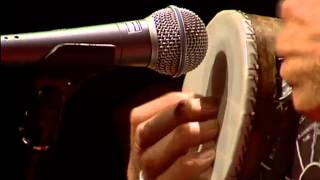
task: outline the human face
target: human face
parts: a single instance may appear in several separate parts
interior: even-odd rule
[[[320,121],[320,0],[285,0],[280,3],[280,15],[284,22],[283,28],[277,39],[277,53],[285,59],[281,67],[280,73],[283,79],[291,85],[293,90],[293,100],[296,110],[303,113],[312,119]]]

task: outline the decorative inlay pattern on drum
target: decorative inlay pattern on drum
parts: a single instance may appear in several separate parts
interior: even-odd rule
[[[248,69],[248,80],[253,83],[248,83],[250,84],[249,93],[250,94],[247,102],[247,106],[248,110],[246,115],[245,115],[248,119],[244,124],[244,128],[243,135],[242,133],[244,143],[242,143],[242,147],[240,149],[239,156],[237,162],[235,173],[231,176],[236,179],[241,170],[244,159],[244,154],[246,151],[249,138],[249,134],[252,129],[252,122],[255,118],[255,115],[256,97],[258,90],[257,84],[258,84],[259,79],[258,72],[259,68],[258,59],[258,54],[256,42],[256,35],[251,21],[247,14],[241,11],[238,11],[243,17],[242,25],[244,26],[246,37],[246,44],[254,50],[247,55],[250,56],[252,61],[250,61]]]

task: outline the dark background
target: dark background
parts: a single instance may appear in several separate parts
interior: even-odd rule
[[[48,30],[58,28],[64,28],[99,24],[116,22],[143,18],[147,16],[158,9],[163,8],[171,4],[187,8],[193,11],[201,17],[205,23],[209,22],[217,12],[223,9],[237,9],[249,13],[257,13],[262,15],[275,16],[275,12],[277,0],[253,1],[255,0],[174,0],[144,0],[128,1],[118,0],[114,1],[108,0],[102,1],[94,0],[86,1],[76,0],[40,1],[42,2],[30,1],[7,0],[1,3],[2,14],[1,17],[1,26],[0,30],[1,34]]]
[[[80,78],[83,82],[77,91],[68,100],[63,112],[56,142],[52,149],[48,152],[42,153],[36,153],[22,143],[18,127],[26,121],[23,115],[25,110],[33,106],[35,95],[34,81],[39,77],[20,71],[1,69],[1,97],[0,101],[1,107],[0,119],[2,123],[1,127],[3,134],[2,146],[4,151],[1,156],[6,161],[1,161],[4,168],[1,176],[8,174],[10,179],[43,179],[126,179],[125,173],[128,158],[129,142],[129,123],[128,116],[131,108],[172,90],[179,90],[182,84],[183,77],[175,79],[155,73],[150,70],[139,68],[115,67],[106,67],[105,71],[97,73],[88,77],[84,80]],[[273,0],[258,1],[254,0],[195,0],[175,1],[161,0],[113,1],[109,0],[101,1],[96,0],[84,1],[45,1],[37,2],[33,1],[21,2],[17,0],[1,2],[1,17],[0,34],[7,34],[38,31],[110,23],[144,18],[159,9],[172,4],[192,10],[201,17],[206,24],[211,20],[218,11],[225,9],[237,9],[249,13],[271,16],[275,16],[277,1]],[[27,172],[33,174],[26,176]]]

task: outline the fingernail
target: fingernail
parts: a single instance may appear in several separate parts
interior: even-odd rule
[[[153,178],[148,177],[147,173],[144,172],[146,171],[141,170],[139,173],[139,180],[149,180]]]
[[[209,98],[201,98],[199,99],[192,99],[188,102],[190,103],[189,106],[192,110],[198,110],[204,112],[208,112],[213,113],[218,111],[218,106],[216,102],[213,99]]]
[[[145,177],[143,172],[142,169],[139,173],[139,180],[145,180]]]
[[[201,145],[203,146],[199,146],[198,149],[201,149],[203,151],[209,149],[215,148],[216,146],[216,141],[212,140],[203,144]]]
[[[219,132],[220,126],[218,121],[216,120],[218,119],[210,119],[206,121],[205,121],[200,124],[201,127],[199,127],[203,130],[204,130],[210,134],[212,133],[217,134]]]
[[[209,102],[209,100],[205,100],[197,98],[198,99],[192,99],[184,100],[180,101],[175,110],[175,114],[178,116],[188,116],[192,117],[196,116],[194,115],[195,111],[199,116],[199,113],[205,115],[209,115],[213,117],[215,117],[218,111],[218,106],[215,104],[217,103]]]
[[[215,152],[214,148],[210,148],[208,149],[207,149],[202,152],[200,152],[199,157],[203,159],[209,159],[214,158],[215,154]]]
[[[201,98],[200,101],[201,108],[204,110],[217,110],[218,108],[218,100],[216,98],[208,97],[203,97],[205,98]]]

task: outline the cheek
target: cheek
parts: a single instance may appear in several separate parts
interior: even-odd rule
[[[316,111],[320,114],[320,98],[319,94],[320,90],[320,86],[315,86],[314,82],[309,81],[305,81],[302,85],[293,88],[293,91],[292,96],[295,109],[300,112],[304,114],[314,118],[314,115]]]
[[[296,87],[292,89],[292,98],[294,106],[297,111],[302,112],[306,111],[306,105],[308,100],[304,97],[304,93],[302,93],[306,90],[300,86],[301,87]]]
[[[307,116],[308,117],[313,120],[318,121],[316,122],[320,122],[320,107],[318,107],[318,108],[308,113]]]
[[[282,17],[284,19],[288,19],[292,17],[294,15],[297,4],[297,0],[284,0],[286,1],[281,1],[280,4],[280,13],[279,11],[280,17]]]
[[[304,84],[303,86],[301,86],[293,88],[292,97],[293,102],[295,110],[303,114],[308,114],[308,113],[312,107],[313,102],[312,98],[309,98],[312,96],[306,96],[306,94],[310,94],[310,89],[307,89]]]

